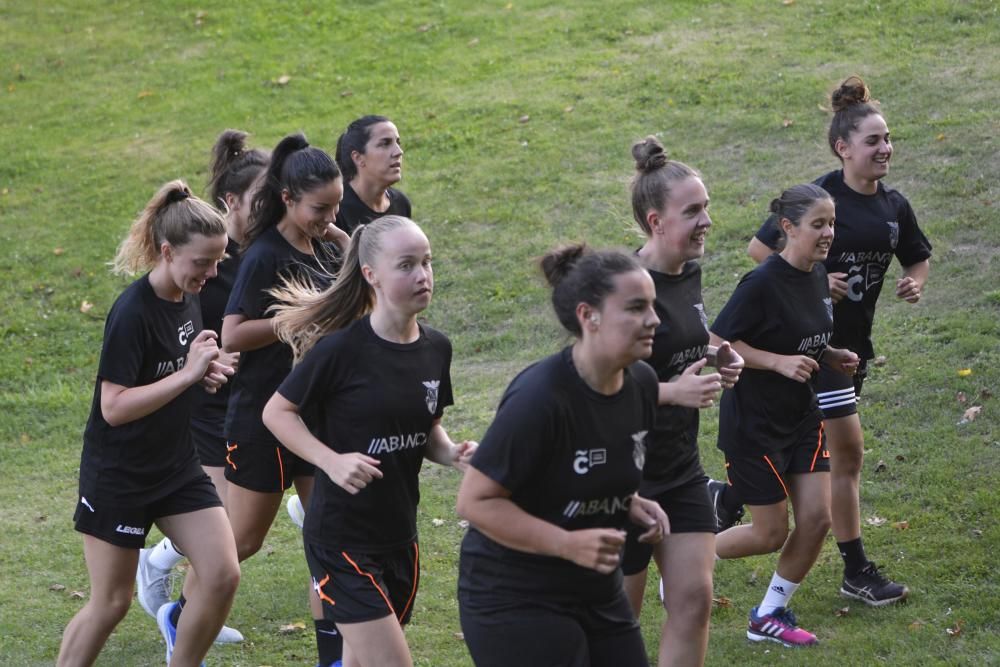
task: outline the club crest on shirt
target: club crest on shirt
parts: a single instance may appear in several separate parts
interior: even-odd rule
[[[708,317],[704,307],[703,303],[698,303],[693,306],[698,313],[701,322],[706,331],[709,331],[709,326]]]
[[[178,342],[183,346],[187,345],[190,337],[194,335],[194,329],[193,322],[190,320],[178,327]]]
[[[633,460],[636,466],[640,470],[642,470],[645,462],[646,446],[644,441],[648,431],[641,431],[631,435],[633,442]]]
[[[440,381],[424,381],[422,384],[426,387],[427,391],[425,398],[425,402],[428,409],[431,414],[434,414],[437,406]]]
[[[890,232],[890,246],[894,251],[897,247],[899,238],[899,225],[897,221],[888,221],[885,223],[889,226]]]
[[[832,322],[833,318],[833,305],[832,298],[828,297],[823,299],[824,306],[825,305],[828,317]]]

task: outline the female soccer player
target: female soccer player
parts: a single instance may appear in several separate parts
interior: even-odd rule
[[[204,657],[228,614],[240,576],[233,535],[213,484],[199,466],[188,428],[193,387],[200,383],[213,392],[234,372],[221,358],[214,331],[204,330],[196,296],[215,274],[226,248],[226,228],[217,210],[193,196],[181,180],[163,185],[133,224],[115,259],[116,272],[129,274],[150,270],[122,292],[108,315],[90,418],[86,427],[80,470],[80,496],[75,515],[76,529],[84,534],[84,551],[91,583],[91,597],[65,629],[58,661],[60,666],[93,664],[108,637],[131,605],[134,574],[147,532],[154,523],[182,549],[201,578],[189,591],[189,613],[182,624],[167,636],[167,662],[172,665],[197,665]],[[171,604],[158,609],[158,622],[169,611]]]
[[[226,130],[218,138],[213,148],[210,183],[210,199],[224,214],[228,239],[225,258],[218,266],[216,276],[207,281],[199,295],[202,319],[205,328],[217,332],[221,331],[224,310],[237,273],[239,258],[239,245],[243,240],[249,214],[254,185],[267,166],[268,156],[263,150],[247,148],[245,141],[248,134],[237,130]],[[224,474],[227,453],[224,432],[225,413],[231,385],[227,383],[213,394],[198,391],[194,395],[191,422],[192,440],[203,469],[212,480],[221,499],[225,503],[227,485]],[[168,538],[163,538],[155,547],[141,550],[136,578],[137,598],[147,613],[154,617],[161,606],[170,601],[172,590],[170,572],[183,558]],[[231,643],[243,641],[242,633],[225,625],[216,638],[216,643]]]
[[[386,117],[375,115],[367,115],[352,122],[338,139],[335,156],[345,179],[344,197],[337,219],[338,226],[350,235],[359,224],[366,224],[383,215],[396,215],[412,218],[410,200],[401,192],[391,187],[401,180],[403,151],[397,127]]]
[[[406,217],[386,216],[355,229],[345,263],[334,285],[323,291],[310,290],[293,281],[277,293],[282,302],[274,323],[280,337],[291,345],[299,362],[265,407],[264,422],[285,446],[317,467],[315,495],[305,514],[304,538],[307,560],[325,620],[334,622],[344,637],[344,665],[389,667],[413,665],[403,630],[412,613],[419,580],[419,554],[415,516],[419,499],[418,474],[424,459],[464,469],[475,443],[454,444],[440,423],[445,408],[453,403],[450,370],[452,347],[446,336],[415,319],[430,303],[434,287],[430,245],[420,228]],[[321,654],[320,665],[329,664]]]
[[[869,361],[874,355],[871,334],[876,303],[894,255],[903,267],[902,276],[895,283],[895,296],[909,303],[918,303],[928,277],[931,246],[919,227],[914,213],[905,196],[883,184],[893,152],[888,127],[877,102],[871,100],[867,86],[859,77],[848,77],[832,95],[833,118],[828,133],[829,146],[843,167],[814,181],[830,193],[836,204],[837,236],[825,262],[834,306],[834,333],[832,344],[855,351],[863,360],[853,379],[825,369],[816,377],[819,403],[824,415],[831,458],[832,529],[845,565],[841,594],[878,607],[906,598],[908,588],[885,577],[867,556],[862,543],[859,490],[864,448],[864,440],[857,405]],[[759,263],[776,248],[777,234],[772,219],[763,224],[747,250]]]
[[[817,558],[830,525],[830,494],[829,465],[821,413],[810,381],[822,364],[849,377],[857,368],[857,354],[828,345],[833,331],[832,308],[824,262],[834,236],[834,203],[821,187],[810,184],[793,186],[770,204],[786,240],[783,249],[744,277],[710,329],[714,335],[729,340],[747,364],[737,385],[723,394],[720,409],[718,446],[725,454],[729,480],[735,493],[746,500],[753,524],[730,528],[717,536],[716,549],[720,559],[782,551],[767,593],[760,605],[751,610],[747,637],[753,641],[771,640],[790,646],[815,645],[817,637],[799,627],[787,604]],[[787,500],[791,500],[796,527],[789,533]]]
[[[622,588],[620,555],[629,521],[645,528],[641,541],[657,542],[670,530],[666,516],[657,504],[637,496],[650,432],[655,423],[658,389],[655,372],[640,360],[651,355],[656,325],[654,281],[633,257],[617,252],[590,252],[581,244],[553,250],[542,259],[542,268],[553,289],[552,302],[560,323],[576,338],[574,344],[524,370],[507,388],[495,417],[467,471],[458,495],[458,512],[471,523],[462,545],[458,589],[461,624],[473,660],[477,666],[540,665],[599,666],[648,664],[640,630]]]
[[[625,588],[637,618],[641,609],[649,559],[654,556],[664,582],[664,603],[667,613],[659,650],[659,665],[702,665],[705,659],[712,595],[716,521],[698,451],[699,408],[712,406],[721,388],[734,386],[743,364],[727,343],[719,349],[710,345],[701,287],[701,268],[695,260],[703,256],[706,237],[712,222],[708,213],[709,197],[699,174],[683,163],[669,160],[659,139],[651,136],[631,147],[637,170],[631,186],[633,214],[647,240],[638,252],[639,261],[650,273],[656,290],[655,309],[660,322],[654,337],[652,356],[648,360],[659,378],[659,407],[656,426],[650,434],[640,494],[660,504],[670,520],[671,533],[655,546],[637,541],[638,531],[629,530],[622,565]],[[709,362],[720,365],[722,373],[699,374]]]

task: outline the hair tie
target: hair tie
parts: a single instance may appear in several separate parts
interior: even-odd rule
[[[190,193],[185,190],[181,189],[171,190],[167,195],[166,200],[166,204],[171,204],[182,201],[190,197]]]

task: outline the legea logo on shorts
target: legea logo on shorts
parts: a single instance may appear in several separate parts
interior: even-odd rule
[[[145,529],[141,527],[126,526],[119,523],[116,528],[116,532],[125,534],[141,536],[145,536]]]

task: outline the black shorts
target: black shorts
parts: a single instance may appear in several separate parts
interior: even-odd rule
[[[716,521],[713,507],[707,486],[707,477],[702,475],[674,488],[648,498],[657,501],[668,516],[671,534],[690,533],[716,533]],[[652,556],[654,545],[642,543],[637,540],[645,530],[630,524],[627,534],[622,563],[622,570],[625,575],[634,575],[646,569]]]
[[[313,475],[315,467],[297,456],[281,445],[273,442],[236,441],[231,440],[226,443],[225,476],[228,482],[249,490],[264,493],[280,493],[291,487],[294,478]]]
[[[191,439],[201,465],[208,467],[226,467],[227,441],[223,434],[224,424],[224,414],[217,419],[192,414],[190,425]]]
[[[624,592],[620,590],[614,598],[604,603],[550,604],[544,600],[494,599],[482,605],[459,592],[460,620],[464,638],[474,663],[478,667],[509,667],[513,665],[536,665],[550,667],[590,667],[649,666],[640,630]]]
[[[110,503],[106,505],[98,500],[80,496],[74,516],[75,529],[119,547],[141,550],[145,545],[145,539],[153,523],[159,518],[198,511],[203,509],[222,506],[214,485],[209,477],[203,473],[196,476],[175,490],[162,497],[143,504],[128,502]]]
[[[778,451],[745,456],[726,454],[726,467],[729,484],[746,505],[769,505],[777,503],[788,497],[788,490],[784,479],[787,475],[830,471],[829,456],[822,421],[817,427],[806,432],[797,443]]]
[[[815,388],[820,407],[826,419],[844,417],[857,413],[857,404],[860,398],[862,386],[868,372],[868,360],[861,360],[854,376],[849,376],[824,366],[820,370],[817,374]]]
[[[419,584],[419,544],[415,541],[409,545],[391,552],[371,554],[334,550],[311,544],[305,543],[306,559],[314,588],[322,603],[324,618],[337,624],[366,622],[394,615],[403,626],[409,621]]]

